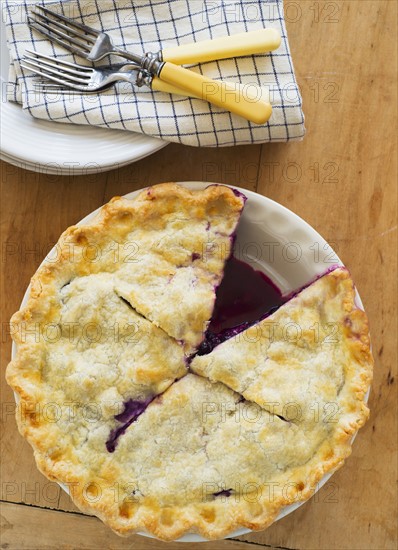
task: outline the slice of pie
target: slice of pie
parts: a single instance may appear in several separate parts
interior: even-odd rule
[[[195,357],[190,366],[192,371],[213,381],[221,382],[240,394],[246,399],[287,420],[298,423],[313,423],[313,429],[322,427],[325,422],[338,424],[339,418],[348,430],[359,422],[367,414],[363,399],[368,386],[371,358],[367,319],[365,313],[356,307],[354,286],[347,269],[337,269],[320,278],[296,295],[271,315],[216,347],[210,354]]]
[[[192,192],[171,183],[147,189],[133,201],[113,199],[91,225],[69,228],[59,241],[56,258],[48,261],[34,276],[28,305],[12,318],[12,333],[19,350],[7,369],[7,380],[19,397],[17,416],[19,429],[33,447],[38,468],[50,479],[68,485],[72,499],[85,512],[96,515],[122,536],[144,530],[164,540],[172,540],[192,531],[211,539],[224,537],[238,528],[263,529],[271,523],[285,505],[310,498],[324,474],[339,467],[350,453],[352,436],[365,421],[369,412],[363,400],[371,380],[372,361],[366,315],[356,307],[353,283],[346,269],[335,269],[293,297],[270,316],[228,331],[209,339],[216,293],[222,278],[244,202],[243,196],[224,186],[212,186],[203,191]]]
[[[225,263],[230,256],[237,227],[245,202],[245,197],[239,192],[220,185],[212,185],[202,191],[195,192],[171,183],[158,185],[147,189],[133,200],[115,198],[102,208],[98,217],[89,225],[69,228],[62,236],[57,246],[57,261],[48,264],[36,278],[38,285],[53,278],[56,285],[66,284],[76,277],[105,272],[111,274],[116,292],[128,302],[136,311],[161,328],[170,336],[184,344],[187,351],[193,351],[202,341],[213,310],[216,290],[221,282]]]
[[[191,529],[214,538],[225,536],[233,526],[242,525],[255,529],[264,527],[273,521],[281,506],[311,494],[321,472],[342,460],[347,452],[337,444],[335,454],[330,454],[330,438],[318,438],[292,423],[286,422],[242,398],[222,384],[214,383],[193,374],[189,374],[168,389],[160,399],[153,402],[121,439],[112,459],[119,467],[117,474],[120,490],[119,499],[116,503],[109,489],[110,514],[107,518],[112,528],[122,533],[130,533],[132,524],[140,522],[143,528],[162,538],[173,539]],[[101,478],[95,482],[102,487]]]
[[[181,345],[152,323],[136,313],[116,292],[111,274],[103,273],[79,277],[62,287],[41,286],[35,279],[28,307],[14,316],[13,322],[20,330],[13,336],[18,343],[18,353],[16,361],[10,364],[7,371],[7,380],[21,397],[20,412],[17,417],[21,431],[28,437],[38,457],[53,465],[59,460],[63,468],[67,464],[73,447],[77,445],[77,452],[83,452],[82,439],[95,442],[97,451],[102,451],[104,440],[109,451],[113,451],[124,429],[139,416],[146,405],[187,372],[186,359]]]
[[[200,192],[193,192],[174,184],[154,186],[143,192],[133,201],[118,199],[110,203],[103,211],[101,233],[107,240],[111,235],[118,255],[115,265],[108,266],[114,273],[119,293],[140,313],[192,350],[201,344],[214,307],[215,291],[221,283],[225,263],[231,254],[235,234],[245,201],[245,197],[225,186],[213,185]],[[119,221],[115,227],[115,216]]]

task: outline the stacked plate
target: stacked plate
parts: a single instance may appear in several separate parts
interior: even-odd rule
[[[43,120],[34,119],[19,106],[6,100],[9,65],[9,57],[4,22],[1,20],[1,40],[0,44],[1,64],[0,84],[1,126],[1,147],[0,158],[9,163],[33,171],[59,175],[88,174],[114,169],[139,160],[166,146],[168,144],[158,139],[136,133],[67,124],[59,124]]]

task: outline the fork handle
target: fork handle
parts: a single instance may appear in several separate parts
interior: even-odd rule
[[[272,113],[272,109],[271,105],[260,97],[253,93],[252,87],[240,87],[233,84],[213,80],[192,71],[166,61],[161,67],[157,76],[167,83],[177,87],[185,89],[190,95],[198,97],[240,116],[256,124],[263,124],[268,121]]]
[[[170,94],[178,95],[192,98],[201,99],[199,95],[195,95],[184,89],[170,84],[164,81],[157,77],[153,77],[150,87],[154,91],[162,92]],[[269,104],[269,91],[265,88],[251,86],[252,92],[256,94],[256,96],[261,97]],[[231,84],[238,89],[244,90],[244,85],[236,83]]]
[[[150,87],[154,91],[162,92],[170,94],[178,95],[187,97],[198,98],[198,96],[192,95],[189,91],[179,87],[172,85],[161,79],[157,77],[153,77]]]
[[[271,28],[264,28],[264,29],[236,34],[231,36],[224,37],[173,47],[163,49],[160,53],[162,60],[178,64],[191,64],[223,59],[263,53],[277,49],[281,43],[281,36],[278,30]]]

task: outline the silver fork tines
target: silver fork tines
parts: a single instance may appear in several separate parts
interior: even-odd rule
[[[71,20],[42,6],[36,6],[32,11],[28,19],[31,26],[53,41],[54,41],[77,54],[86,57],[94,46],[98,37],[101,33],[89,27]]]
[[[120,56],[142,66],[146,58],[140,55],[125,51],[115,46],[110,35],[70,19],[43,6],[36,6],[31,11],[29,18],[29,26],[36,30],[54,42],[61,45],[66,49],[76,54],[93,62],[99,61],[112,54]]]
[[[44,55],[34,51],[26,50],[26,56],[21,62],[22,67],[64,88],[71,88],[83,92],[88,93],[101,90],[110,86],[119,81],[126,81],[133,85],[137,84],[137,72],[140,73],[141,69],[138,65],[132,63],[117,67],[95,68],[80,65]]]
[[[60,20],[64,22],[69,26],[79,29],[85,33],[91,35],[95,37],[101,33],[93,28],[77,22],[73,21],[69,18],[47,8],[41,5],[36,5],[34,9],[36,10],[39,9],[51,17]]]
[[[82,94],[87,95],[98,94],[98,90],[94,89],[81,90],[77,90],[72,88],[65,88],[65,87],[55,83],[49,83],[49,81],[45,79],[37,79],[34,83],[34,87],[35,91],[39,93],[48,94],[65,95],[72,96],[76,93],[80,95]],[[101,92],[113,87],[114,83],[110,83],[102,88],[101,87]]]
[[[80,66],[77,70],[73,64],[66,62],[62,62],[62,65],[58,60],[55,62],[46,56],[37,57],[37,56],[26,55],[24,59],[24,63],[28,64],[32,67],[39,69],[45,70],[52,74],[64,76],[76,82],[80,82],[86,84],[93,74],[93,70],[88,67],[86,71]]]
[[[50,57],[30,50],[26,50],[27,55],[21,62],[21,66],[33,72],[38,75],[56,82],[61,85],[71,87],[75,89],[85,89],[90,86],[92,78],[95,72],[92,68],[78,65]]]

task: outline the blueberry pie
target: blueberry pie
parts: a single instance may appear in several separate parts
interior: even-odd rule
[[[263,529],[273,522],[284,506],[310,498],[324,474],[339,468],[350,453],[352,436],[365,422],[369,413],[364,401],[371,379],[373,366],[366,315],[356,306],[354,285],[346,268],[337,267],[290,296],[282,296],[266,277],[232,257],[233,242],[246,197],[226,186],[211,186],[201,191],[191,191],[171,183],[145,189],[135,200],[113,198],[90,225],[69,228],[60,239],[55,257],[46,261],[33,278],[29,301],[12,319],[12,333],[19,350],[7,369],[7,380],[19,397],[17,417],[19,429],[33,447],[38,468],[50,479],[66,485],[75,503],[85,512],[96,515],[120,535],[146,531],[163,540],[173,540],[191,531],[210,539],[223,538],[240,527]]]

